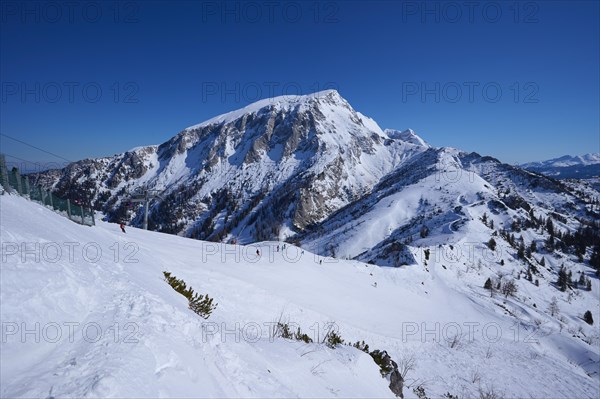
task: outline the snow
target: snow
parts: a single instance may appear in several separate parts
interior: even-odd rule
[[[278,109],[283,109],[304,104],[316,99],[316,100],[327,97],[334,97],[344,101],[336,90],[331,89],[312,93],[305,95],[285,95],[259,100],[247,106],[209,119],[199,124],[188,127],[186,131],[194,130],[204,126],[215,124],[222,124],[234,121],[247,114],[255,113],[265,108],[274,107]]]
[[[408,372],[404,393],[407,398],[416,397],[411,388],[423,383],[429,397],[439,397],[447,392],[464,397],[479,396],[479,389],[500,392],[507,397],[599,397],[599,340],[587,345],[573,331],[580,327],[587,337],[597,337],[597,331],[574,316],[591,305],[595,321],[600,320],[600,310],[595,296],[600,290],[597,278],[593,280],[593,291],[568,302],[544,280],[541,288],[520,280],[519,298],[491,297],[480,285],[495,270],[491,267],[459,274],[464,264],[440,257],[434,246],[429,262],[423,262],[423,248],[410,247],[418,263],[404,268],[389,268],[319,256],[288,244],[285,250],[276,251],[277,241],[241,246],[199,241],[127,227],[127,234],[120,233],[118,225],[100,222],[94,227],[81,226],[21,197],[0,195],[2,254],[0,301],[2,324],[0,396],[6,397],[394,397],[369,355],[343,344],[334,350],[321,344],[269,338],[267,324],[280,318],[299,325],[309,336],[323,336],[327,323],[334,322],[345,341],[365,340],[372,349],[387,350],[396,362],[414,355],[417,366]],[[207,321],[188,310],[186,300],[163,281],[162,272],[167,270],[219,304]],[[559,297],[562,314],[569,318],[567,324],[550,317],[544,310],[551,296]],[[454,348],[448,343],[458,330],[464,334]],[[261,335],[251,333],[257,325]],[[62,336],[55,340],[57,327]],[[256,247],[262,254],[256,259]]]
[[[524,168],[541,167],[566,167],[578,165],[587,165],[600,164],[600,153],[588,153],[588,154],[572,156],[568,155],[543,161],[526,163],[519,166]]]

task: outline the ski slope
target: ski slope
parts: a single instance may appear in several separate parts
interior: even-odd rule
[[[599,395],[599,341],[589,345],[556,326],[541,313],[510,298],[490,298],[484,289],[467,289],[471,280],[484,282],[486,275],[467,275],[467,283],[457,279],[451,266],[442,268],[435,260],[401,268],[388,268],[322,257],[287,244],[270,242],[239,246],[199,241],[127,227],[127,235],[120,232],[118,225],[100,222],[94,227],[80,226],[40,206],[17,196],[0,196],[2,255],[0,294],[2,327],[0,389],[1,397],[336,397],[395,397],[369,355],[343,344],[332,350],[324,345],[269,337],[269,323],[282,319],[298,325],[318,342],[332,321],[345,341],[365,340],[372,349],[384,349],[401,365],[412,356],[417,363],[406,375],[404,396],[415,397],[414,388],[421,385],[432,398],[448,393],[462,397],[478,397],[480,393],[494,391],[506,397],[594,398]],[[164,281],[162,271],[169,271],[199,292],[212,296],[219,305],[207,321],[188,310],[186,300]],[[596,328],[581,328],[591,337]],[[600,320],[598,309],[593,309],[595,320]],[[537,330],[535,319],[543,320]]]

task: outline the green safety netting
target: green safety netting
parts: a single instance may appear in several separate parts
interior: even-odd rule
[[[0,183],[5,190],[14,192],[27,197],[31,200],[39,203],[51,208],[58,213],[78,223],[91,226],[95,225],[93,210],[71,202],[70,200],[59,197],[52,193],[43,189],[41,186],[30,183],[27,176],[21,176],[16,168],[8,169],[4,160],[4,157],[0,157]]]

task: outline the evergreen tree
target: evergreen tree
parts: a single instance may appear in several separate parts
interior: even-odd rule
[[[488,246],[490,250],[494,251],[496,248],[496,242],[493,238],[490,238],[489,242],[488,240]]]
[[[591,281],[589,278],[587,280],[586,287],[588,291],[591,291],[592,290]]]
[[[549,252],[553,252],[554,251],[555,243],[554,236],[552,235],[550,235],[546,240],[545,244],[546,248]]]
[[[559,270],[557,284],[560,290],[564,292],[565,290],[566,292],[568,282],[567,281],[567,273],[565,268],[563,264]]]
[[[597,270],[598,274],[600,274],[600,244],[596,244],[593,249],[592,254],[589,261],[590,265]]]
[[[483,288],[486,289],[492,289],[492,282],[490,278],[488,278],[485,282]]]
[[[525,248],[523,242],[520,243],[522,244],[520,244],[517,252],[517,256],[519,259],[523,259],[525,255],[524,250],[525,252]]]
[[[593,320],[592,313],[588,310],[587,310],[584,315],[584,321],[589,324],[592,325],[593,325]]]
[[[546,229],[551,236],[555,235],[554,234],[554,226],[551,218],[549,217],[546,221]]]

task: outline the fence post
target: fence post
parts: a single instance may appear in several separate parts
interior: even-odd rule
[[[22,187],[21,177],[17,169],[15,168],[14,167],[13,172],[16,182],[17,187],[17,192],[21,195],[23,194]]]
[[[92,225],[95,226],[95,222],[94,209],[92,208],[90,208],[91,215],[92,221]]]
[[[54,209],[53,201],[52,196],[52,192],[50,191],[48,191],[49,200],[50,204],[50,206]]]
[[[0,154],[0,182],[6,192],[10,192],[10,187],[8,177],[8,172],[7,168],[4,154]]]
[[[67,211],[69,219],[71,219],[71,208],[70,201],[67,197]]]
[[[29,178],[28,176],[24,176],[23,178],[25,191],[26,195],[30,196],[30,187]]]
[[[81,212],[81,224],[84,225],[85,225],[84,216],[84,207],[82,206],[80,206]]]

